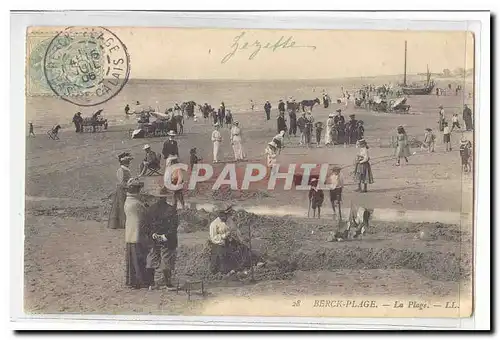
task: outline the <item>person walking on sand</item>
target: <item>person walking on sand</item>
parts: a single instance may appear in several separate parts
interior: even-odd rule
[[[273,168],[277,163],[278,149],[277,145],[274,141],[270,141],[264,152],[267,158],[266,162],[268,169],[268,176],[270,176]]]
[[[285,118],[283,113],[280,112],[278,117],[277,118],[277,132],[280,133],[280,131],[287,131],[287,127]]]
[[[311,112],[308,112],[305,118],[305,127],[304,131],[305,139],[305,144],[308,146],[306,147],[310,147],[311,143],[313,130],[314,122],[314,117],[313,117]]]
[[[278,105],[278,110],[279,114],[284,114],[285,112],[285,103],[280,98]]]
[[[313,211],[313,217],[316,217],[316,210],[318,211],[318,215],[317,218],[320,218],[321,211],[321,207],[324,201],[324,194],[323,190],[318,187],[318,179],[314,177],[311,181],[310,189],[308,195],[309,200],[309,204]]]
[[[443,134],[443,142],[445,145],[445,152],[452,151],[451,142],[451,130],[447,122],[444,123]]]
[[[170,165],[169,160],[169,156],[173,156],[174,155],[178,157],[179,157],[178,145],[176,140],[174,138],[176,135],[175,131],[171,130],[168,133],[168,138],[164,143],[162,151],[163,156],[165,160],[166,166],[167,167]]]
[[[330,194],[330,200],[334,216],[336,215],[336,211],[335,206],[338,205],[339,216],[339,220],[342,220],[341,213],[342,191],[343,187],[343,178],[341,174],[341,168],[336,166],[332,168],[332,172],[329,178]]]
[[[315,123],[315,127],[316,139],[317,147],[320,147],[321,138],[323,129],[323,122],[319,121]]]
[[[82,132],[83,132],[83,119],[81,116],[81,112],[77,112],[73,117],[72,122],[74,123],[75,127],[75,132],[79,133]]]
[[[254,105],[255,107],[253,100],[250,100],[251,111],[254,111]]]
[[[459,150],[461,158],[462,170],[465,174],[471,172],[471,165],[472,145],[470,141],[469,141],[464,137],[462,137],[460,143],[460,148]]]
[[[244,160],[244,152],[242,144],[242,132],[238,121],[234,121],[234,125],[231,129],[230,133],[231,135],[230,139],[234,154],[235,160],[236,162]]]
[[[299,129],[300,136],[300,140],[299,145],[301,145],[305,144],[305,136],[306,118],[306,113],[304,112],[303,111],[301,117],[298,118],[297,122],[297,126]]]
[[[396,151],[396,166],[400,166],[400,162],[401,158],[405,159],[406,163],[408,163],[408,158],[410,155],[410,153],[408,137],[405,130],[403,126],[399,126],[397,129],[396,144],[397,142]]]
[[[470,108],[469,108],[467,104],[465,104],[464,107],[463,114],[463,118],[465,125],[466,132],[467,131],[471,131],[473,127],[472,120],[472,112]]]
[[[459,122],[458,114],[456,113],[454,113],[452,117],[452,124],[451,131],[453,131],[455,127],[459,129],[461,128]]]
[[[28,137],[35,137],[34,129],[33,124],[32,122],[27,123],[29,124],[29,132]]]
[[[129,152],[125,152],[118,155],[118,159],[120,166],[117,171],[116,174],[118,182],[117,183],[114,198],[111,209],[109,214],[108,223],[107,227],[111,229],[125,229],[125,218],[124,206],[125,200],[127,196],[127,184],[131,177],[131,172],[129,168],[130,163],[133,158]]]
[[[266,120],[269,121],[270,119],[271,110],[272,106],[269,101],[266,101],[265,106],[264,104],[264,108],[266,115]]]
[[[126,286],[135,289],[146,288],[150,286],[153,278],[146,269],[146,258],[148,249],[145,234],[144,218],[146,210],[146,206],[140,201],[139,196],[143,183],[132,177],[127,184],[127,190],[126,199],[124,203],[124,210],[126,218],[125,225],[126,257],[125,256],[126,270]]]
[[[439,116],[438,123],[439,131],[443,131],[445,119],[445,114],[444,109],[442,105],[440,105],[439,108]]]
[[[213,131],[211,136],[211,140],[213,144],[213,163],[218,163],[219,161],[219,152],[220,146],[222,142],[222,136],[219,130],[220,125],[218,124],[220,123],[215,123],[214,126],[214,131]]]
[[[435,141],[436,137],[431,128],[426,128],[426,131],[424,137],[423,147],[427,149],[428,153],[434,152],[435,148]]]
[[[367,192],[367,185],[374,183],[374,181],[370,163],[370,158],[368,150],[369,148],[365,140],[363,139],[358,141],[359,151],[356,159],[355,170],[355,176],[358,183],[358,187],[357,192]],[[363,189],[360,187],[363,183]]]

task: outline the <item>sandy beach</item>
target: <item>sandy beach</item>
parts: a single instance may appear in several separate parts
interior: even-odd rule
[[[300,100],[320,97],[324,88],[333,99],[341,95],[340,86],[349,91],[376,80],[351,78],[334,80],[244,82],[218,81],[149,81],[131,80],[119,95],[100,107],[81,109],[53,97],[27,97],[26,120],[33,121],[37,136],[26,141],[25,309],[34,313],[68,313],[179,314],[188,315],[212,313],[201,301],[188,303],[184,294],[171,294],[164,292],[130,291],[124,287],[123,231],[106,229],[106,222],[115,185],[118,153],[128,151],[135,155],[130,168],[136,173],[143,156],[142,146],[147,142],[155,152],[160,152],[165,138],[129,139],[129,130],[135,127],[134,118],[126,119],[123,108],[138,101],[145,105],[165,107],[187,100],[216,105],[223,100],[242,126],[244,145],[249,161],[264,163],[263,149],[276,133],[277,101],[292,96]],[[285,216],[273,221],[281,238],[296,239],[293,250],[274,255],[266,229],[257,231],[255,247],[265,255],[295,265],[263,272],[255,285],[233,284],[206,276],[193,262],[203,256],[203,247],[208,235],[208,226],[201,222],[193,229],[185,213],[181,213],[182,228],[179,233],[180,244],[177,273],[179,279],[202,278],[207,281],[211,301],[227,294],[250,297],[266,296],[277,290],[291,295],[314,294],[381,296],[390,299],[411,293],[418,297],[456,297],[470,290],[472,239],[472,225],[396,223],[374,221],[373,231],[364,243],[352,245],[325,242],[334,223],[304,219],[287,220]],[[354,147],[316,147],[309,149],[298,145],[298,138],[291,137],[279,158],[279,164],[326,162],[343,166],[346,183],[343,196],[344,203],[370,208],[453,212],[472,215],[473,206],[473,175],[462,173],[458,145],[462,135],[473,141],[472,132],[453,131],[452,136],[453,151],[445,152],[441,133],[437,130],[438,106],[443,105],[447,121],[457,112],[461,120],[463,104],[472,104],[467,94],[473,90],[467,84],[464,96],[412,96],[407,99],[411,107],[409,115],[368,112],[349,103],[347,107],[334,104],[327,109],[317,105],[313,111],[316,121],[326,122],[327,116],[340,106],[345,117],[352,113],[364,121],[366,139],[370,148],[375,182],[366,194],[354,192],[356,185],[349,175],[356,151]],[[193,193],[187,193],[187,202],[214,202],[230,199],[244,206],[264,205],[272,208],[291,205],[308,209],[307,193],[299,191],[235,192],[222,198],[205,186]],[[410,137],[422,141],[426,127],[432,127],[437,135],[436,152],[431,154],[414,147],[408,163],[396,168],[390,141],[398,125],[403,125]],[[205,161],[211,161],[211,121],[186,120],[184,135],[177,137],[181,161],[188,161],[190,147],[196,147]],[[111,122],[107,132],[76,134],[69,121],[77,110],[88,116],[98,109],[103,109],[103,116]],[[225,163],[233,160],[228,128],[223,128],[222,156]],[[63,126],[59,141],[49,140],[45,131],[57,122]],[[414,238],[424,228],[430,228],[436,236],[428,242]],[[273,104],[272,119],[266,122],[263,106],[266,99]],[[438,79],[439,88],[462,82]],[[377,78],[376,83],[397,82],[397,77]],[[246,216],[242,220],[258,225],[257,216]],[[324,217],[332,216],[327,198]],[[250,111],[250,99],[255,102],[255,111]],[[327,257],[319,262],[310,262],[319,256]]]

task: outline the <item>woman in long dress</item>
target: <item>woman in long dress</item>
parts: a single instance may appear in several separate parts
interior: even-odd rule
[[[146,210],[146,206],[141,202],[139,196],[143,183],[133,178],[128,181],[127,190],[127,195],[124,206],[124,210],[126,215],[125,233],[126,249],[126,286],[136,289],[149,287],[152,284],[154,272],[146,270],[146,261],[148,250],[148,243],[145,231],[144,219]]]
[[[234,154],[235,160],[238,161],[244,160],[244,153],[242,143],[242,132],[238,121],[234,121],[233,126],[231,130],[231,137],[230,137],[233,150]]]
[[[274,141],[268,143],[268,145],[265,150],[265,153],[267,157],[267,159],[268,175],[270,176],[274,166],[275,165],[277,164],[278,147]]]
[[[326,124],[325,141],[325,145],[332,145],[333,143],[333,138],[334,120],[334,116],[333,114],[329,114],[329,118],[327,120]]]
[[[410,152],[408,138],[406,132],[402,126],[399,126],[397,130],[398,133],[396,139],[397,137],[396,143],[397,141],[396,154],[396,160],[397,158],[396,166],[399,166],[401,158],[405,159],[406,163],[408,163],[408,157],[410,156]]]
[[[125,200],[127,196],[127,183],[131,177],[131,172],[129,168],[130,162],[133,158],[129,153],[123,153],[118,156],[120,166],[116,173],[118,182],[117,183],[114,198],[110,212],[108,222],[108,228],[115,229],[125,229],[125,217],[124,206]]]
[[[355,191],[362,192],[367,192],[367,185],[374,183],[374,181],[370,163],[370,159],[368,151],[368,146],[365,140],[363,139],[358,141],[359,148],[359,152],[357,156],[355,170],[355,175],[358,182],[358,189]],[[363,189],[360,187],[363,183]]]

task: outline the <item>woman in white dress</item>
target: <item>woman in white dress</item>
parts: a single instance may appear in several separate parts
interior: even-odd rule
[[[222,142],[222,136],[219,130],[220,125],[218,124],[220,123],[215,123],[214,126],[214,130],[212,133],[211,139],[213,143],[213,161],[214,163],[218,163],[219,161],[218,157],[219,153],[219,149]]]
[[[334,116],[333,114],[329,114],[329,118],[327,120],[326,124],[325,141],[325,145],[332,145],[333,143],[333,138],[334,120]]]
[[[242,143],[242,132],[238,121],[234,121],[233,126],[231,130],[231,136],[230,138],[234,154],[235,160],[235,161],[239,161],[244,160],[244,153]]]

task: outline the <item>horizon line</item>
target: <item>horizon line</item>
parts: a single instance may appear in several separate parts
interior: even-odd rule
[[[343,79],[369,78],[386,77],[395,77],[404,76],[404,74],[389,74],[369,76],[350,76],[342,77],[320,78],[267,78],[263,79],[249,78],[186,78],[182,79],[172,78],[129,78],[129,80],[137,80],[146,81],[150,80],[155,81],[308,81],[312,80],[317,81],[325,81]],[[410,73],[412,74],[407,74],[407,76],[425,76],[425,73]],[[462,76],[451,75],[451,76],[445,78],[455,78],[453,77],[461,78]],[[438,76],[443,75],[440,73],[432,73],[431,71],[431,75]]]

